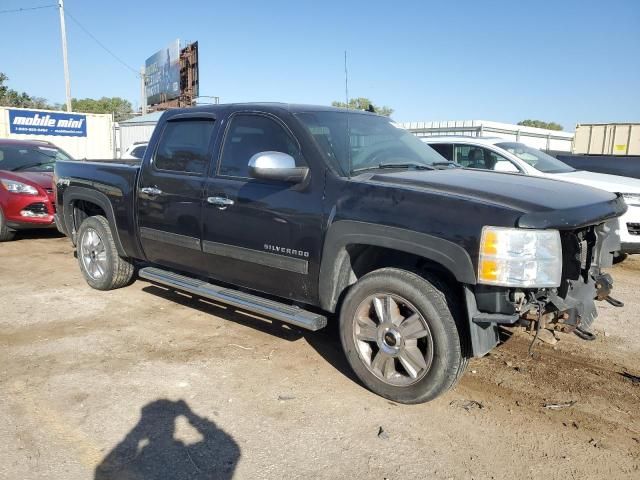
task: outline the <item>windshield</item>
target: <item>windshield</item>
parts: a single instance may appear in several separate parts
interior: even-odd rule
[[[53,171],[56,160],[71,160],[71,157],[61,150],[53,146],[17,145],[4,145],[0,144],[0,170],[19,171]]]
[[[575,169],[555,158],[539,150],[520,143],[512,142],[507,142],[495,144],[499,147],[513,154],[537,170],[546,173],[562,173],[575,171]]]
[[[351,174],[370,169],[385,168],[431,168],[435,166],[449,163],[434,150],[407,131],[398,126],[386,117],[358,113],[329,111],[331,112],[309,112],[296,115],[306,127],[330,162],[345,174]]]

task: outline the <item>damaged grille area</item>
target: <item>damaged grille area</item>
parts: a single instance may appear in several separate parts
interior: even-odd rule
[[[561,297],[567,291],[563,292],[567,285],[567,280],[577,280],[581,278],[586,281],[589,275],[589,271],[593,262],[596,242],[596,235],[592,228],[571,232],[562,232],[561,237],[563,253],[563,271],[562,275],[563,283],[560,288]]]

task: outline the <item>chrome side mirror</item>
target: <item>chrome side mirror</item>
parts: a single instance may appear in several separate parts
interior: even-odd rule
[[[253,178],[286,182],[291,183],[299,183],[305,180],[308,174],[309,169],[306,167],[297,167],[294,158],[286,153],[273,151],[265,151],[253,155],[249,161],[249,175]]]

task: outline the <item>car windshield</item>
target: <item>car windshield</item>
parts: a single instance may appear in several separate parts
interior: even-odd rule
[[[70,156],[56,147],[51,146],[27,145],[14,144],[10,145],[6,145],[0,144],[0,170],[19,171],[52,171],[57,160],[72,160]]]
[[[506,142],[495,144],[499,147],[507,151],[516,156],[537,170],[546,173],[563,173],[575,171],[575,169],[555,158],[537,149],[533,148],[521,143],[513,142]]]
[[[449,163],[433,149],[386,117],[353,112],[328,111],[330,112],[307,112],[296,115],[314,138],[328,161],[335,165],[342,173],[347,175],[371,169],[386,168],[413,168],[417,169],[450,168]]]

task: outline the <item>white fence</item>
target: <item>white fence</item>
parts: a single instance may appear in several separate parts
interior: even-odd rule
[[[402,127],[420,137],[454,135],[489,137],[498,137],[510,141],[517,141],[538,149],[565,152],[570,152],[574,133],[569,132],[549,130],[504,123],[480,120],[466,120],[462,121],[401,122]]]

